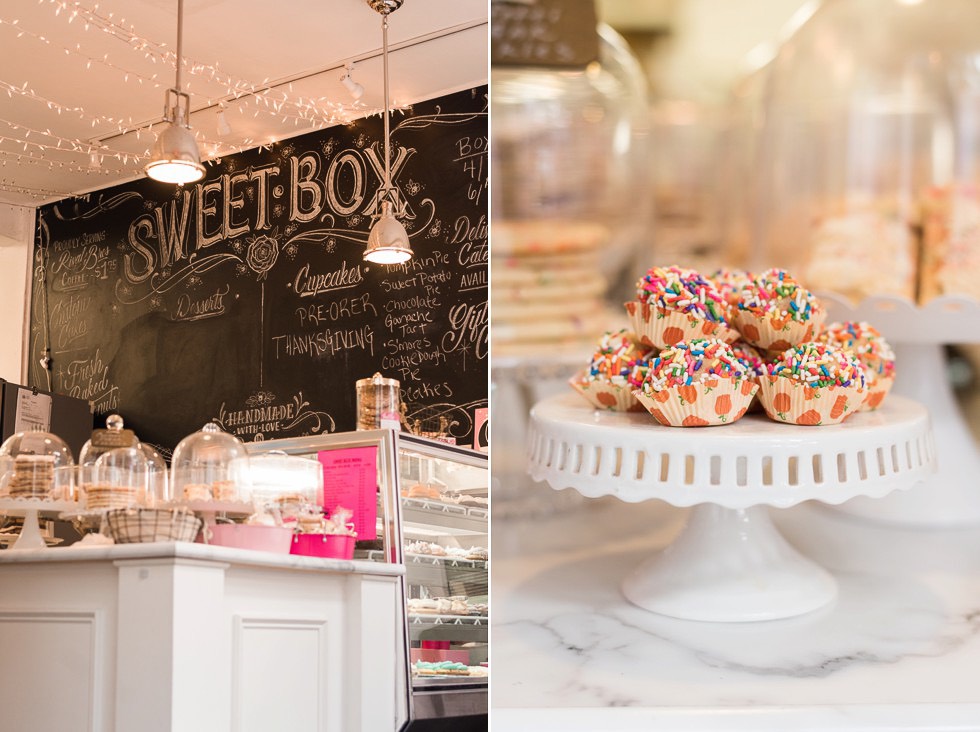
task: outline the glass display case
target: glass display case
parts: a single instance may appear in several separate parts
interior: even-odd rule
[[[348,490],[352,479],[344,472],[328,474],[333,464],[343,471],[356,464],[368,465],[371,476],[365,484],[367,493],[374,492],[373,512],[349,506],[357,515],[373,515],[373,531],[360,528],[353,559],[404,564],[404,677],[413,729],[425,728],[426,720],[487,715],[489,599],[488,594],[489,540],[488,463],[486,454],[391,430],[369,430],[253,443],[246,446],[251,457],[276,451],[324,463],[324,508],[334,511],[332,485],[341,481]]]

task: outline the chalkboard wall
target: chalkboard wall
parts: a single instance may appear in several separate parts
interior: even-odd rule
[[[442,427],[461,444],[470,445],[487,405],[487,89],[483,87],[417,104],[392,120],[392,178],[409,212],[404,220],[416,256],[404,265],[376,265],[361,260],[383,176],[383,121],[379,115],[224,158],[198,183],[179,188],[146,179],[45,206],[38,211],[31,310],[29,384],[94,401],[98,420],[114,410],[145,440],[169,450],[186,435],[213,419],[246,441],[351,430],[356,426],[354,381],[379,371],[400,381],[405,427],[431,433]],[[49,372],[41,363],[50,347]]]

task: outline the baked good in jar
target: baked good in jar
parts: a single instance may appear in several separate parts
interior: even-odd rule
[[[667,426],[682,427],[710,426],[731,423],[742,418],[759,387],[752,379],[748,369],[736,356],[730,345],[718,339],[694,339],[681,342],[660,352],[650,363],[650,369],[640,388],[635,393],[636,397],[657,421]]]
[[[762,381],[759,396],[767,415],[775,421],[810,426],[839,423],[859,409],[866,395],[865,368],[853,353],[827,343],[807,342],[785,351],[768,369],[769,373]]]

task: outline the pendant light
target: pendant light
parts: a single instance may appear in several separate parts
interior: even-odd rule
[[[161,182],[178,184],[191,183],[204,177],[205,169],[201,162],[198,146],[188,124],[189,118],[189,96],[181,91],[183,4],[183,0],[178,0],[177,23],[176,70],[175,88],[168,89],[165,96],[164,127],[158,136],[145,170],[149,177]]]
[[[384,178],[380,204],[380,215],[371,230],[363,257],[367,261],[384,264],[397,264],[407,261],[413,255],[407,231],[398,219],[397,199],[390,178],[390,116],[389,93],[387,22],[388,16],[402,5],[403,0],[367,0],[368,5],[382,16],[383,40],[384,96],[385,109],[384,118],[385,151],[384,160]]]

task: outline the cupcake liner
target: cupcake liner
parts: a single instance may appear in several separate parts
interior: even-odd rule
[[[762,378],[759,396],[768,417],[774,421],[802,425],[812,426],[836,424],[860,410],[867,394],[865,389],[855,386],[833,386],[812,388],[788,377],[768,376]]]
[[[677,311],[671,311],[636,301],[624,303],[632,329],[642,344],[661,349],[674,345],[678,342],[695,338],[717,338],[729,344],[739,339],[738,332],[722,323],[718,323]]]
[[[867,394],[863,402],[859,408],[860,411],[873,411],[879,407],[889,392],[894,382],[894,377],[889,377],[879,376],[874,383],[869,383],[866,390]]]
[[[634,395],[643,407],[660,423],[668,426],[683,427],[713,426],[733,423],[744,416],[759,386],[752,381],[743,379],[736,381],[725,377],[686,386],[676,386],[648,395],[641,390],[634,391]]]
[[[632,393],[633,387],[628,384],[621,386],[602,381],[592,381],[585,379],[584,374],[580,373],[568,381],[569,385],[597,409],[624,412],[644,412],[644,407],[640,404]]]
[[[824,310],[814,311],[809,320],[805,322],[791,320],[775,323],[769,316],[760,316],[755,313],[742,310],[737,310],[733,318],[735,327],[741,334],[743,339],[755,347],[778,354],[801,343],[813,340],[827,316]]]

